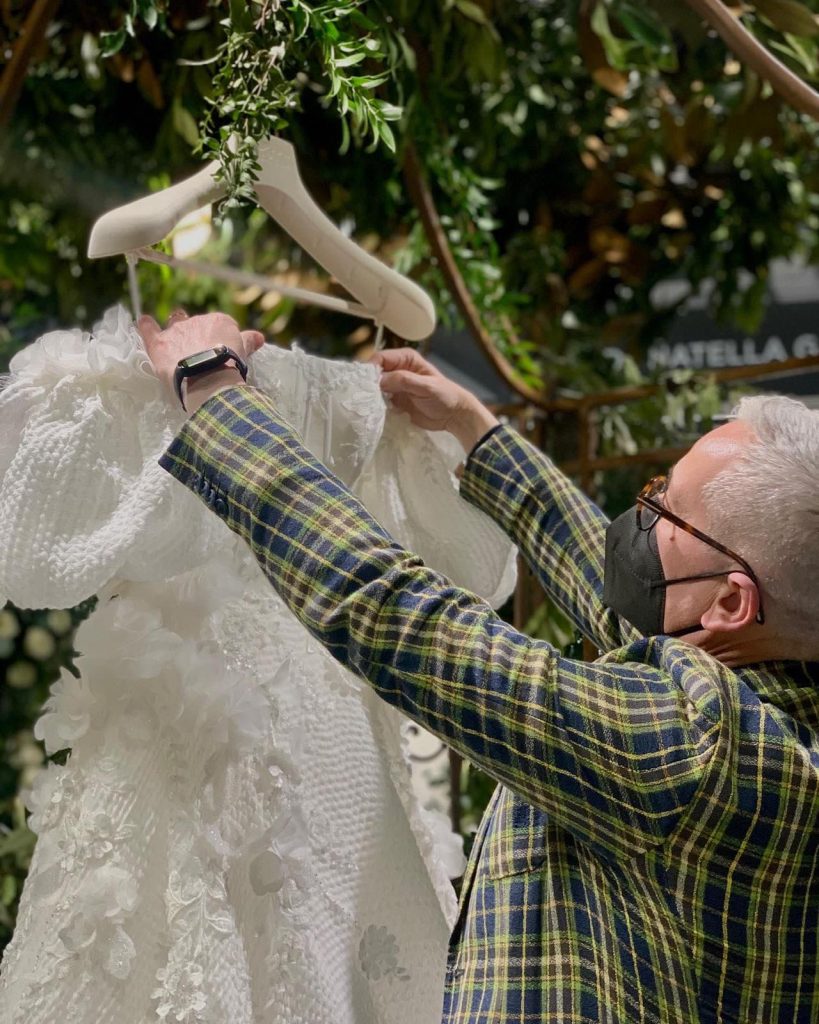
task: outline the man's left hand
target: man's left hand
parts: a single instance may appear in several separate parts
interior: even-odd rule
[[[232,349],[245,361],[264,344],[264,336],[258,331],[240,331],[235,320],[224,313],[211,313],[190,317],[182,310],[176,310],[169,318],[164,331],[152,317],[145,315],[138,320],[137,328],[145,344],[146,351],[156,372],[176,401],[174,386],[174,374],[179,360],[205,349],[225,345]],[[185,405],[191,413],[198,404],[193,393],[205,393],[230,384],[234,377],[240,384],[242,379],[234,363],[230,362],[224,366],[186,381],[183,387],[192,400],[186,398]]]

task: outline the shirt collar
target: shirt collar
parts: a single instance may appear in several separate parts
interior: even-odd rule
[[[763,701],[772,704],[808,725],[819,728],[819,662],[809,662],[789,660],[775,660],[737,667],[734,671]]]

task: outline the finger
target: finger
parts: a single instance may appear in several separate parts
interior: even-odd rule
[[[188,319],[188,314],[184,309],[178,308],[171,312],[167,320],[167,326],[170,326],[179,320]]]
[[[383,372],[379,380],[381,390],[393,395],[403,393],[421,397],[432,397],[435,393],[435,383],[425,376],[406,370],[397,370],[388,372]]]
[[[414,411],[414,409],[411,398],[405,394],[394,394],[389,396],[390,404],[393,409],[410,414]]]
[[[260,332],[255,330],[241,331],[241,336],[245,347],[245,351],[249,354],[259,350],[265,343],[264,335]]]
[[[428,368],[429,364],[413,349],[409,347],[404,347],[397,349],[387,349],[378,351],[370,357],[370,361],[380,365],[385,371],[404,370],[413,370],[417,372]]]
[[[381,366],[384,371],[410,370],[414,372],[429,375],[437,375],[438,371],[414,349],[409,347],[404,347],[397,349],[387,349],[374,353],[368,360]]]
[[[157,340],[161,330],[160,326],[154,318],[146,314],[139,318],[136,325],[139,333],[145,342],[146,346],[154,344]]]

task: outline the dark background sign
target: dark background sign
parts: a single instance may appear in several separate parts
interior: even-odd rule
[[[772,264],[766,314],[758,331],[751,336],[739,329],[716,323],[708,313],[708,284],[699,294],[688,301],[667,335],[650,345],[645,362],[646,369],[673,368],[708,370],[749,366],[819,355],[819,268],[778,261]],[[761,381],[759,387],[805,396],[819,396],[819,371]],[[656,289],[655,301],[673,301],[680,288],[687,287],[684,282],[671,282]]]
[[[819,354],[819,268],[778,261],[772,265],[766,315],[758,331],[752,335],[730,326],[717,324],[708,312],[709,284],[700,293],[688,300],[665,337],[658,338],[648,349],[643,368],[650,371],[662,368],[684,368],[701,371],[757,365]],[[440,369],[489,403],[513,402],[516,398],[494,371],[467,332],[441,329],[433,336],[429,358]],[[779,392],[802,396],[819,407],[819,375],[819,371],[768,379],[753,386]],[[652,295],[658,308],[675,301],[689,289],[685,281],[672,281],[659,286]],[[610,348],[605,351],[615,362],[623,356],[622,349]]]

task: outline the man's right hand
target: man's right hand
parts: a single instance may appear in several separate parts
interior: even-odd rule
[[[398,349],[388,349],[375,353],[369,360],[382,368],[380,386],[382,391],[391,396],[393,407],[408,414],[414,424],[428,430],[446,430],[456,437],[467,454],[486,432],[499,423],[497,417],[470,392],[445,376],[413,349],[405,347]]]

